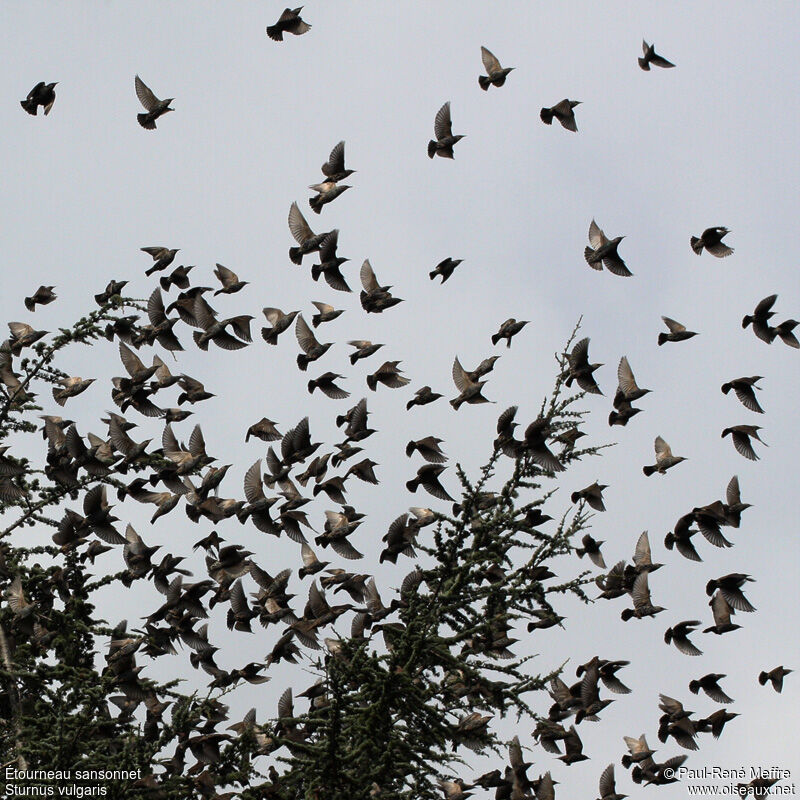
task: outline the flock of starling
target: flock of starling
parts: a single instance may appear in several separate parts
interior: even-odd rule
[[[244,290],[249,283],[220,263],[213,269],[218,287],[191,284],[193,266],[173,265],[180,249],[152,245],[141,249],[152,261],[144,275],[159,275],[146,304],[146,321],[133,314],[107,325],[106,338],[117,342],[123,375],[113,378],[111,396],[119,411],[107,415],[104,435],[79,433],[75,422],[57,415],[43,415],[48,477],[75,492],[88,476],[100,482],[84,494],[81,510],[67,508],[52,541],[64,551],[81,549],[84,561],[120,547],[129,580],[151,579],[163,602],[131,633],[123,621],[115,630],[106,660],[121,693],[120,708],[129,714],[143,701],[148,720],[164,712],[137,676],[136,651],[157,657],[187,645],[193,667],[205,670],[213,687],[265,682],[270,664],[298,661],[303,648],[320,649],[323,630],[345,613],[352,613],[352,636],[365,637],[396,609],[383,604],[374,579],[319,559],[322,550],[351,561],[363,557],[351,540],[365,520],[346,496],[353,482],[377,485],[376,463],[365,454],[365,442],[372,434],[366,396],[335,418],[344,438],[330,447],[314,439],[307,415],[282,432],[265,416],[241,434],[267,444],[264,473],[260,457],[247,471],[240,496],[219,495],[229,465],[217,466],[197,424],[184,442],[176,427],[194,413],[187,408],[215,397],[197,379],[171,369],[157,354],[148,363],[136,353],[156,344],[173,355],[192,340],[199,349],[239,350],[252,344],[252,315],[225,316],[210,303]],[[217,526],[234,519],[272,537],[287,536],[300,547],[299,579],[311,578],[304,607],[293,604],[292,569],[270,573],[257,563],[252,552],[211,530],[194,545],[204,551],[207,577],[193,583],[180,558],[146,543],[130,524],[122,531],[109,500],[107,479],[133,470],[139,475],[116,489],[117,502],[132,501],[152,506],[151,524],[181,508],[192,522]],[[532,732],[537,742],[567,766],[586,759],[577,726],[596,719],[614,700],[600,694],[624,695],[630,691],[616,675],[628,662],[595,658],[578,667],[573,686],[556,677],[549,686],[553,704]],[[646,530],[637,540],[632,559],[607,568],[599,542],[587,533],[575,552],[604,572],[595,581],[602,600],[627,599],[622,621],[653,617],[666,610],[653,602],[649,581],[662,564],[653,562]],[[702,692],[721,707],[706,717],[697,717],[675,698],[660,695],[657,740],[694,752],[702,735],[717,737],[736,715],[725,708],[732,701],[720,684],[726,675],[710,672],[688,683],[691,694]],[[321,331],[345,312],[328,301],[313,300],[316,313],[265,306],[261,338],[276,347],[295,334],[298,370],[321,369],[333,345]],[[663,544],[693,562],[703,560],[692,538],[698,533],[714,548],[732,547],[722,529],[738,529],[747,503],[742,503],[736,475],[727,484],[725,496],[683,514]],[[339,229],[315,232],[295,201],[289,209],[290,261],[300,267],[310,259],[309,277],[337,292],[351,293],[354,280],[341,269],[350,260],[339,255]],[[547,473],[563,472],[562,457],[584,432],[550,430],[547,419],[534,419],[517,439],[514,405],[499,415],[495,448],[511,459],[528,456]],[[509,749],[509,765],[467,783],[460,778],[440,782],[445,799],[469,798],[475,788],[496,788],[495,798],[553,800],[557,783],[548,772],[533,780],[516,736]],[[214,605],[227,606],[227,627],[253,633],[252,623],[281,632],[263,661],[228,670],[217,664],[205,620]],[[706,588],[713,623],[703,631],[723,636],[741,627],[731,617],[756,610],[743,593],[752,576],[736,573],[709,579]],[[407,443],[405,456],[423,460],[405,487],[450,504],[455,501],[442,482],[448,458],[440,438],[430,435]],[[657,760],[644,735],[624,738],[627,749],[620,762],[635,784],[670,784],[686,753]],[[8,402],[31,400],[34,395],[14,370],[14,360],[47,334],[24,322],[11,322],[9,339],[0,347],[0,376]],[[439,518],[432,508],[412,506],[389,525],[380,562],[415,556],[417,535]],[[351,186],[342,182],[356,172],[345,167],[345,143],[341,140],[331,151],[307,205],[318,216]],[[493,402],[483,394],[498,356],[490,356],[470,370],[454,355],[451,407]],[[633,406],[652,390],[640,388],[626,356],[620,358],[609,426],[624,426],[643,409]],[[633,275],[618,252],[623,236],[609,238],[592,219],[584,256],[589,267],[625,277]],[[777,295],[770,295],[742,320],[764,342],[799,347],[793,318],[772,326]],[[589,338],[583,338],[567,353],[562,382],[590,394],[603,394],[594,374],[603,364],[589,362]],[[382,314],[401,302],[365,258],[358,275],[363,313]],[[17,582],[7,595],[19,625],[27,629],[39,647],[47,647],[46,608],[33,608]],[[451,159],[463,134],[454,134],[449,101],[438,110],[426,154]],[[363,378],[370,392],[405,388],[412,384],[397,360],[385,360]],[[134,90],[145,111],[136,115],[140,126],[153,131],[174,98],[159,99],[137,75]],[[701,619],[671,623],[663,640],[686,656],[701,656],[697,633]],[[720,387],[751,413],[765,413],[756,395],[762,376],[733,377]],[[328,369],[309,378],[307,388],[337,402],[349,398],[348,376]],[[201,763],[212,763],[226,734],[207,734],[201,743],[190,741],[179,748],[167,769],[182,770],[187,747]],[[758,460],[759,425],[738,424],[721,431],[745,459]],[[729,229],[717,225],[690,239],[692,251],[724,258],[735,252],[723,242]],[[310,31],[299,9],[286,9],[265,32],[275,42]],[[654,443],[655,461],[642,467],[645,476],[663,475],[685,460],[659,434]],[[503,88],[511,71],[483,46],[480,89]],[[94,380],[65,374],[52,389],[53,400],[62,408],[92,386]],[[542,121],[576,133],[575,100],[566,99],[540,111]],[[30,115],[53,110],[56,83],[38,83],[20,104]],[[14,482],[20,471],[0,452],[0,500],[20,502],[24,495]],[[698,334],[666,315],[657,344],[685,342]],[[571,502],[604,512],[603,485],[597,482],[571,494]],[[511,318],[500,324],[490,343],[509,347],[530,321]],[[374,357],[385,344],[351,338],[350,366]],[[164,420],[159,447],[137,433],[136,415]],[[305,731],[293,724],[292,689],[282,695],[277,717],[299,742]],[[41,286],[23,302],[30,313],[56,300],[55,286]],[[611,763],[599,777],[600,800],[620,800]],[[425,386],[416,388],[405,406],[410,410],[446,396]],[[789,669],[780,666],[760,673],[758,681],[780,691]],[[640,68],[674,66],[644,41]],[[306,506],[322,494],[330,505],[320,527],[311,521]],[[101,306],[119,298],[127,281],[112,281],[94,299]],[[429,274],[445,283],[463,260],[445,258]],[[456,732],[469,747],[468,731],[487,726],[489,718],[476,713]],[[401,597],[423,589],[416,569],[404,579]],[[297,694],[314,704],[325,699],[325,687],[317,684]],[[527,625],[529,632],[561,623],[544,612]],[[230,729],[259,731],[254,711]],[[337,605],[330,597],[342,591],[350,600]],[[262,753],[271,753],[271,742],[261,735]],[[337,639],[322,638],[334,654]],[[541,513],[535,525],[552,519]],[[245,590],[248,576],[256,591]]]

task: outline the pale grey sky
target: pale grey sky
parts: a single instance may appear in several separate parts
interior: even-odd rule
[[[537,746],[531,773],[553,770],[560,797],[590,796],[606,763],[620,761],[623,735],[647,734],[655,745],[660,691],[706,716],[716,704],[688,694],[688,681],[710,671],[728,674],[723,684],[741,714],[717,742],[705,734],[687,766],[773,765],[800,771],[796,742],[796,681],[789,675],[782,697],[756,683],[758,671],[782,663],[799,669],[796,518],[798,353],[778,342],[769,347],[739,325],[761,297],[778,292],[778,320],[800,316],[800,289],[793,236],[800,178],[795,52],[800,13],[795,3],[692,2],[439,3],[309,3],[303,11],[312,31],[277,44],[264,34],[283,6],[261,2],[166,4],[6,3],[0,37],[5,66],[0,72],[4,249],[3,320],[24,320],[54,330],[87,311],[110,277],[130,279],[134,296],[147,297],[155,284],[142,245],[181,247],[177,263],[194,264],[193,283],[213,282],[213,264],[220,261],[252,285],[215,305],[223,314],[252,313],[271,305],[313,313],[310,300],[327,300],[347,312],[319,333],[337,345],[306,375],[297,374],[293,333],[271,349],[259,339],[240,353],[198,353],[184,330],[177,368],[201,379],[219,397],[199,406],[181,433],[200,421],[211,451],[232,467],[221,494],[240,496],[242,474],[267,448],[244,440],[245,427],[266,414],[285,430],[309,413],[314,440],[340,441],[332,419],[366,394],[379,434],[366,442],[382,483],[377,490],[353,486],[353,504],[370,515],[352,542],[368,556],[354,568],[372,573],[387,524],[410,506],[434,499],[398,490],[419,466],[401,452],[409,438],[438,434],[451,461],[443,483],[456,492],[455,461],[474,471],[489,455],[498,412],[518,403],[521,419],[533,419],[554,375],[554,359],[580,315],[604,396],[584,399],[592,443],[619,443],[568,471],[548,509],[556,517],[569,507],[569,493],[594,481],[607,482],[606,511],[592,520],[608,564],[631,556],[639,533],[649,529],[655,559],[667,564],[651,580],[653,598],[669,609],[654,620],[620,622],[621,601],[574,608],[566,629],[521,636],[518,653],[538,652],[542,672],[569,657],[568,674],[593,655],[633,661],[621,677],[634,691],[605,710],[601,724],[580,725],[589,761],[566,768]],[[354,287],[364,257],[405,302],[380,316],[364,315],[356,296],[334,292],[288,261],[287,211],[296,199],[315,231],[340,228],[339,252],[352,260],[342,269]],[[698,542],[704,562],[697,565],[663,549],[663,536],[690,508],[721,498],[732,474],[738,474],[749,509],[729,551]],[[694,660],[663,644],[663,630],[684,618],[711,623],[704,583],[728,572],[750,572],[758,581],[747,591],[758,613],[737,615],[743,630],[721,637],[694,635],[705,656]],[[469,368],[491,353],[502,354],[484,393],[497,404],[452,410],[444,401],[406,415],[405,402],[423,383],[455,397],[449,370],[456,353]],[[95,419],[110,406],[107,378],[122,368],[112,346],[71,352],[65,361],[74,374],[103,378],[71,409],[82,432],[103,430]],[[306,201],[333,144],[344,138],[353,188],[316,216]],[[640,384],[653,390],[626,429],[606,426],[620,356],[627,355]],[[592,217],[610,236],[627,235],[619,249],[635,277],[624,279],[589,269],[582,255]],[[148,528],[143,508],[124,504],[145,540],[184,555],[203,532],[176,513]],[[265,568],[299,564],[296,546],[227,521],[219,534],[245,542]],[[425,156],[437,109],[450,99],[454,132],[466,134],[452,162]],[[135,73],[175,108],[149,133],[136,124]],[[720,434],[723,427],[742,423],[764,425],[760,462],[746,462]],[[763,419],[718,390],[726,379],[761,373]],[[363,377],[385,359],[399,359],[412,384],[406,390],[368,392]],[[694,256],[688,238],[714,225],[727,225],[733,257]],[[56,102],[48,118],[25,115],[18,103],[38,80],[58,81]],[[282,685],[278,671],[264,689],[243,689],[231,709],[272,713]],[[689,460],[664,477],[643,478],[658,434]],[[541,124],[538,110],[567,97],[578,100],[578,134]],[[346,374],[347,402],[308,396],[305,381],[328,369]],[[514,70],[502,89],[479,90],[481,44]],[[229,636],[222,622],[216,638],[257,660],[271,649],[275,633]],[[663,313],[701,333],[689,342],[656,347]],[[378,355],[351,368],[345,342],[356,337],[387,343]],[[507,350],[488,339],[510,315],[532,321]],[[57,284],[58,302],[31,316],[21,303],[40,284]],[[446,255],[465,260],[447,284],[430,283],[427,272]],[[678,68],[639,70],[642,37]],[[397,571],[378,569],[378,586],[393,586],[412,565],[408,560]],[[640,793],[618,765],[617,788],[633,797]],[[664,800],[685,797],[684,786],[661,788]],[[587,565],[572,559],[558,569],[565,576]],[[148,435],[160,436],[160,424],[137,419]],[[659,759],[685,752],[675,745],[661,745]],[[312,505],[317,524],[328,503]],[[109,617],[138,616],[122,606]]]

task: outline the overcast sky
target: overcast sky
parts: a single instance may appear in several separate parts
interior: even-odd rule
[[[567,673],[592,656],[633,661],[621,677],[633,690],[580,730],[590,760],[567,768],[536,746],[534,775],[552,768],[560,797],[590,797],[607,762],[616,762],[618,791],[640,794],[619,764],[625,735],[656,737],[659,691],[683,700],[702,717],[716,709],[711,700],[688,694],[687,682],[710,671],[728,674],[723,685],[741,714],[717,741],[706,735],[686,766],[776,766],[800,772],[796,740],[797,680],[789,676],[782,697],[756,683],[757,672],[781,664],[800,669],[796,459],[800,353],[777,342],[769,348],[739,324],[762,297],[778,292],[777,320],[800,317],[800,298],[795,237],[800,177],[795,44],[800,12],[796,3],[682,2],[309,3],[302,12],[312,31],[276,44],[264,35],[283,5],[263,2],[140,2],[134,3],[7,3],[0,35],[4,66],[0,73],[4,267],[1,316],[56,330],[84,314],[110,278],[129,279],[133,296],[147,297],[155,284],[143,246],[180,247],[177,263],[196,264],[192,282],[212,282],[217,261],[252,283],[242,293],[214,304],[224,316],[250,312],[261,326],[263,305],[314,312],[310,300],[326,300],[347,312],[319,333],[336,346],[304,376],[293,366],[298,350],[291,331],[272,349],[259,339],[240,353],[196,351],[185,328],[176,370],[197,376],[217,395],[177,430],[184,436],[200,421],[211,452],[232,467],[222,495],[240,497],[243,472],[267,450],[260,442],[243,443],[246,427],[266,414],[285,431],[308,413],[314,440],[340,441],[332,419],[367,394],[376,434],[367,444],[382,483],[376,491],[353,487],[353,504],[369,515],[352,542],[368,556],[353,568],[378,575],[379,586],[396,586],[412,563],[376,572],[381,535],[407,506],[437,502],[401,488],[419,465],[402,454],[407,439],[437,434],[450,458],[474,473],[489,455],[498,412],[518,403],[521,421],[533,419],[554,378],[555,359],[580,316],[604,397],[586,397],[588,441],[618,444],[568,470],[547,510],[556,518],[569,507],[569,493],[597,480],[606,484],[606,512],[591,520],[608,564],[630,557],[641,530],[649,530],[655,559],[666,564],[650,581],[654,602],[669,609],[654,620],[620,622],[623,601],[570,608],[567,629],[521,635],[516,651],[541,653],[535,663],[544,673],[568,657]],[[334,292],[288,260],[287,212],[296,199],[315,231],[339,228],[345,275],[355,288],[364,257],[405,302],[380,316],[363,314],[357,296]],[[730,476],[738,474],[748,510],[729,550],[717,550],[697,536],[702,565],[663,549],[663,535],[690,509],[722,498]],[[732,571],[754,575],[748,594],[758,613],[736,616],[743,629],[727,636],[694,635],[705,656],[688,658],[662,642],[666,626],[695,617],[711,625],[705,581]],[[493,352],[501,355],[484,393],[497,404],[451,409],[445,401],[405,414],[406,400],[423,384],[455,397],[449,369],[456,354],[469,369]],[[122,373],[114,345],[71,351],[62,366],[78,375],[103,378],[68,411],[84,434],[110,405],[108,377]],[[208,530],[190,525],[180,510],[149,528],[145,511],[129,500],[124,509],[146,541],[183,555]],[[344,138],[352,188],[316,217],[306,201],[333,144]],[[627,355],[640,384],[653,390],[626,429],[607,426],[620,356]],[[628,279],[589,269],[582,257],[592,217],[610,236],[627,235],[619,248],[634,276]],[[219,534],[246,544],[266,570],[299,565],[298,548],[227,520]],[[425,156],[436,112],[449,99],[455,133],[466,134],[452,161]],[[136,123],[135,73],[175,108],[149,133]],[[277,632],[216,636],[237,646],[236,659],[217,658],[227,669],[266,655]],[[762,424],[761,461],[746,462],[720,434],[726,425]],[[734,255],[724,260],[692,253],[688,238],[716,224],[727,226]],[[761,374],[763,418],[719,391],[724,380]],[[400,359],[411,386],[369,393],[363,377],[386,359]],[[643,477],[657,434],[690,459],[665,476]],[[49,117],[28,117],[18,103],[39,80],[60,82]],[[271,713],[284,684],[277,670],[272,683],[232,701],[232,715],[258,704],[260,719]],[[514,70],[502,89],[479,90],[481,44]],[[349,401],[308,396],[306,380],[328,369],[344,374]],[[575,98],[578,134],[540,123],[539,108]],[[663,313],[701,333],[689,342],[656,347]],[[492,347],[489,336],[510,316],[532,321],[509,349]],[[379,354],[351,369],[345,342],[358,337],[386,343]],[[32,317],[21,301],[41,284],[56,284],[59,301]],[[641,72],[636,62],[643,37],[678,68]],[[446,255],[465,260],[443,287],[427,274]],[[106,613],[110,621],[141,616],[116,597]],[[587,566],[571,558],[556,570],[564,578]],[[140,418],[140,430],[160,438],[160,424]],[[683,798],[685,787],[660,788],[659,798]],[[659,746],[658,759],[686,752],[671,744]],[[443,481],[452,494],[459,488],[451,465]],[[315,528],[329,502],[312,505]],[[117,570],[118,552],[97,562]],[[158,601],[150,586],[141,610]],[[185,653],[169,669],[189,668]],[[531,745],[528,725],[518,732]]]

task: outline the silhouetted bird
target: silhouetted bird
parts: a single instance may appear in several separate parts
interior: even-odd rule
[[[585,534],[582,539],[582,547],[575,549],[576,554],[581,558],[585,555],[598,567],[605,569],[606,565],[601,552],[600,548],[604,541],[596,541],[590,534]]]
[[[787,669],[781,665],[769,671],[762,671],[759,675],[758,681],[762,686],[766,685],[767,681],[770,681],[774,690],[779,693],[782,691],[783,682],[783,678],[794,671],[790,669]]]
[[[750,460],[754,461],[759,460],[759,456],[755,452],[751,442],[751,438],[756,440],[764,444],[757,432],[762,429],[758,426],[748,425],[736,425],[723,429],[721,436],[723,438],[730,434],[735,448],[741,455]]]
[[[726,501],[722,504],[722,508],[724,519],[724,524],[730,525],[737,529],[740,525],[742,512],[751,506],[751,504],[742,502],[741,497],[738,476],[734,475],[730,480],[726,488]]]
[[[434,436],[428,436],[415,441],[409,441],[406,447],[406,454],[409,458],[416,450],[426,461],[433,463],[444,463],[447,459],[446,455],[439,446],[443,440]]]
[[[568,766],[574,763],[588,759],[588,756],[583,754],[583,744],[574,726],[571,726],[563,740],[566,753],[558,758]]]
[[[625,736],[623,738],[628,748],[629,753],[624,755],[621,760],[622,765],[627,769],[633,764],[637,764],[647,761],[652,761],[651,757],[655,751],[650,748],[647,743],[645,733],[638,738]]]
[[[164,291],[169,291],[173,284],[184,290],[189,288],[189,280],[188,273],[195,267],[192,265],[188,266],[180,265],[173,270],[168,276],[162,276],[159,280],[161,287]]]
[[[442,394],[433,392],[429,386],[423,386],[421,389],[417,390],[414,397],[406,404],[406,409],[409,410],[414,406],[418,405],[421,406],[434,402],[442,397]]]
[[[139,248],[144,252],[148,254],[152,257],[154,262],[153,266],[146,270],[144,275],[149,276],[158,271],[166,269],[173,261],[179,249],[173,249],[157,246]]]
[[[742,588],[746,582],[754,582],[754,579],[748,575],[740,573],[731,573],[716,579],[708,580],[706,587],[706,592],[709,597],[718,589],[722,594],[727,603],[734,609],[745,612],[753,612],[756,610],[743,595]]]
[[[76,396],[86,390],[96,379],[83,379],[79,377],[64,377],[57,381],[63,388],[61,389],[53,388],[52,392],[54,400],[61,406],[65,405],[67,399]]]
[[[96,303],[101,306],[108,302],[113,296],[119,296],[129,281],[119,281],[111,280],[107,285],[105,291],[94,296]]]
[[[640,388],[636,382],[635,378],[626,356],[623,356],[619,363],[617,372],[618,380],[618,387],[613,402],[615,407],[626,401],[629,403],[640,399],[652,390]]]
[[[346,342],[356,350],[348,356],[352,366],[359,360],[366,358],[372,355],[385,345],[381,344],[375,344],[368,340],[351,340]]]
[[[275,441],[282,438],[282,434],[280,434],[272,421],[264,417],[258,422],[251,425],[246,434],[246,442],[253,436],[265,442]]]
[[[623,794],[618,793],[616,789],[613,762],[605,768],[599,780],[599,800],[623,800],[628,796]]]
[[[462,263],[463,259],[453,259],[448,257],[437,264],[435,268],[429,274],[430,279],[434,280],[436,276],[440,276],[442,278],[441,283],[443,284],[451,276],[458,265]]]
[[[674,546],[681,555],[690,560],[700,562],[702,561],[690,538],[699,532],[691,527],[695,518],[692,512],[681,517],[676,524],[673,532],[667,533],[664,542],[666,548],[672,550]]]
[[[562,444],[564,448],[563,452],[573,449],[579,439],[587,435],[585,432],[581,431],[576,427],[570,427],[553,436],[553,441]]]
[[[769,320],[776,314],[771,310],[777,299],[778,295],[774,294],[761,300],[756,306],[752,315],[745,315],[742,320],[742,326],[745,330],[752,322],[753,330],[757,337],[768,344],[772,343],[774,337],[771,329],[769,325]]]
[[[634,408],[630,401],[622,399],[617,405],[615,409],[610,412],[608,420],[608,424],[611,426],[617,425],[622,426],[626,426],[628,421],[634,416],[642,411],[642,409]]]
[[[350,393],[335,384],[335,380],[344,378],[344,376],[331,372],[325,372],[317,378],[308,381],[308,390],[312,395],[315,388],[319,388],[327,397],[334,399],[343,399],[350,396]]]
[[[471,380],[476,380],[492,371],[497,360],[499,360],[500,356],[492,356],[482,360],[478,366],[473,371],[466,371]]]
[[[571,502],[576,503],[580,500],[584,500],[590,507],[599,512],[606,511],[602,495],[603,490],[609,486],[595,482],[579,491],[571,493]]]
[[[740,625],[731,623],[730,619],[731,615],[735,613],[721,591],[716,591],[708,604],[711,608],[714,621],[714,625],[704,629],[704,633],[710,632],[719,635],[739,629]]]
[[[325,511],[326,521],[323,534],[315,538],[315,543],[323,547],[330,545],[335,552],[342,557],[353,560],[363,557],[361,553],[354,548],[347,538],[352,534],[361,523],[360,519],[350,520],[346,514],[330,511]]]
[[[308,364],[320,358],[331,347],[333,343],[320,343],[316,338],[302,316],[298,316],[295,328],[296,338],[301,348],[304,352],[297,356],[297,361],[299,368],[304,372],[307,368]]]
[[[540,468],[556,472],[565,471],[565,468],[547,446],[547,438],[551,433],[549,420],[541,417],[530,423],[525,432],[523,445],[521,449],[522,453],[529,456]]]
[[[345,142],[340,140],[331,151],[327,162],[321,166],[322,172],[328,181],[337,182],[345,179],[356,172],[354,170],[345,168]]]
[[[454,145],[464,137],[464,135],[453,135],[452,127],[450,103],[448,100],[440,109],[436,115],[434,123],[434,133],[437,140],[429,140],[427,152],[431,159],[437,154],[442,157],[454,159],[453,149]]]
[[[688,635],[703,623],[699,620],[689,620],[678,623],[667,629],[664,635],[664,640],[666,644],[673,643],[679,651],[687,655],[696,656],[702,655],[702,652],[688,639]]]
[[[135,79],[135,89],[138,98],[147,113],[141,113],[137,115],[137,119],[140,125],[145,129],[152,130],[156,129],[156,120],[166,113],[175,110],[168,106],[175,98],[168,98],[160,101],[136,74]]]
[[[366,377],[366,382],[371,391],[375,391],[379,382],[389,388],[400,388],[410,383],[409,379],[401,375],[401,371],[398,367],[400,361],[386,361],[376,371]]]
[[[314,234],[298,207],[296,202],[292,202],[288,218],[289,229],[299,246],[289,248],[289,258],[294,263],[300,265],[304,255],[318,251],[321,244],[329,232]]]
[[[58,82],[49,83],[39,82],[29,93],[26,99],[20,102],[23,109],[28,113],[32,115],[37,115],[39,105],[44,108],[44,115],[48,115],[55,101],[56,97],[54,89]]]
[[[11,337],[8,341],[8,346],[13,356],[18,356],[24,348],[32,345],[48,334],[48,332],[37,330],[26,323],[16,322],[9,322],[8,325]],[[10,372],[10,359],[8,365]]]
[[[406,486],[409,492],[414,493],[420,485],[430,494],[442,500],[453,501],[453,499],[444,488],[439,481],[439,476],[447,468],[440,464],[425,464],[419,468],[416,477],[406,482]]]
[[[590,340],[588,337],[581,340],[574,346],[572,352],[566,355],[567,363],[567,368],[561,376],[568,388],[574,380],[582,390],[589,393],[602,394],[600,389],[593,376],[594,371],[604,365],[600,363],[590,364],[588,360],[588,349]]]
[[[694,694],[698,694],[701,688],[713,701],[721,703],[730,703],[734,701],[720,687],[718,681],[727,676],[723,674],[709,673],[698,679],[690,681],[688,689]]]
[[[617,251],[618,247],[624,236],[620,236],[610,240],[599,227],[593,218],[590,224],[588,236],[591,247],[585,247],[584,254],[587,264],[596,270],[601,270],[603,266],[615,275],[628,277],[633,274],[627,267]]]
[[[644,40],[642,41],[643,57],[638,57],[638,63],[642,70],[649,71],[651,64],[663,68],[671,68],[676,65],[655,53],[653,44],[649,44]]]
[[[360,271],[360,278],[363,289],[360,295],[360,301],[363,309],[368,312],[379,313],[400,303],[403,299],[390,295],[391,285],[381,286],[378,282],[368,258],[364,260]]]
[[[237,350],[246,347],[248,342],[252,341],[249,327],[253,317],[249,315],[242,315],[221,320],[216,319],[216,313],[208,304],[202,296],[198,295],[195,299],[193,313],[198,325],[202,330],[193,332],[193,339],[202,350],[207,350],[211,340],[221,348],[228,350]],[[225,329],[229,324],[242,341]]]
[[[631,778],[634,783],[640,784],[644,782],[647,785],[666,785],[680,781],[676,776],[677,769],[684,764],[688,757],[686,754],[673,757],[660,764],[656,762],[651,758],[639,765],[635,765],[631,771]]]
[[[315,213],[320,214],[323,206],[331,202],[347,190],[352,186],[345,184],[338,184],[331,180],[329,180],[318,184],[310,185],[309,188],[318,194],[314,197],[309,199],[309,205]]]
[[[755,389],[760,389],[756,384],[764,376],[753,376],[749,377],[743,377],[724,383],[721,388],[722,392],[727,395],[732,388],[738,400],[747,408],[757,413],[764,413],[755,395]]]
[[[57,295],[53,292],[54,286],[40,286],[33,294],[32,296],[24,298],[24,303],[28,311],[35,312],[37,304],[42,305],[47,305],[57,299]]]
[[[350,442],[361,441],[376,431],[367,427],[367,421],[368,415],[366,398],[362,398],[354,407],[350,409],[344,414],[337,416],[335,420],[337,427],[345,426],[345,434]]]
[[[312,315],[312,324],[314,328],[317,328],[320,324],[332,321],[339,317],[345,311],[342,309],[336,310],[332,305],[318,301],[312,301],[312,303],[317,309],[319,313]]]
[[[578,101],[564,99],[552,107],[548,108],[542,108],[540,112],[540,117],[545,124],[551,125],[554,118],[558,120],[565,129],[575,132],[578,130],[573,109],[582,102]]]
[[[714,738],[719,738],[726,724],[730,721],[736,718],[740,714],[728,712],[725,708],[720,708],[705,718],[697,721],[696,726],[698,730],[705,732],[710,729]]]
[[[451,406],[457,411],[463,403],[474,404],[493,402],[486,399],[482,394],[482,389],[487,381],[474,380],[470,378],[468,374],[463,368],[457,356],[456,355],[452,369],[452,376],[454,383],[460,394],[455,398],[450,401]]]
[[[185,401],[193,404],[200,401],[214,397],[215,395],[206,391],[203,384],[199,381],[186,375],[181,375],[177,383],[183,391],[178,398],[177,402],[180,407]]]
[[[507,76],[514,68],[503,68],[497,58],[485,47],[481,45],[481,57],[484,68],[487,73],[486,77],[482,75],[478,77],[478,82],[481,89],[487,91],[490,85],[500,87],[504,85]]]
[[[667,609],[653,605],[648,583],[649,571],[642,571],[635,579],[631,591],[631,595],[634,609],[624,609],[621,613],[621,620],[626,621],[634,617],[641,619],[642,618],[655,615]]]
[[[655,571],[664,565],[652,562],[651,550],[649,542],[649,536],[647,531],[643,531],[638,538],[633,557],[634,567],[625,567],[624,575],[627,584],[630,584],[630,579],[642,572],[650,572]],[[626,586],[630,590],[630,585]]]
[[[656,456],[656,463],[653,465],[643,466],[643,472],[647,477],[657,471],[664,476],[667,470],[687,459],[686,457],[677,457],[673,455],[670,447],[662,437],[656,436],[654,444],[654,448]]]
[[[491,340],[494,346],[502,339],[506,339],[507,343],[507,348],[510,348],[512,338],[524,328],[530,322],[524,320],[518,321],[514,318],[510,318],[502,323],[497,333],[492,335]]]
[[[221,294],[232,294],[238,292],[248,284],[248,281],[240,281],[237,274],[217,262],[214,273],[222,285],[222,288],[214,292],[215,296]]]
[[[326,282],[337,291],[350,292],[351,290],[340,270],[340,266],[350,259],[337,256],[338,238],[339,230],[335,229],[325,236],[319,247],[320,264],[312,265],[311,274],[315,281],[324,274]]]
[[[286,8],[282,13],[275,25],[267,26],[266,31],[267,35],[274,41],[283,41],[283,33],[289,33],[298,36],[306,33],[312,26],[301,19],[300,14],[302,6],[294,9]]]
[[[704,248],[710,253],[718,258],[722,258],[731,255],[735,250],[722,243],[722,239],[730,232],[726,227],[714,227],[704,230],[700,237],[691,236],[690,241],[692,249],[697,255],[701,254]]]
[[[784,344],[796,349],[800,349],[800,342],[793,332],[796,327],[800,325],[800,321],[789,319],[770,329],[770,333],[773,340],[777,337],[781,339]]]
[[[270,328],[264,327],[261,329],[262,337],[266,342],[273,345],[277,345],[279,335],[290,327],[299,313],[299,311],[292,311],[285,314],[280,309],[272,307],[265,307],[262,311],[272,327]]]
[[[345,478],[352,475],[363,481],[375,485],[379,484],[373,468],[379,464],[367,458],[360,461],[352,465],[345,474]]]
[[[683,341],[698,335],[696,332],[688,331],[684,325],[666,316],[662,316],[662,320],[669,330],[669,333],[659,333],[657,341],[659,346],[663,345],[666,341],[675,342]]]
[[[439,786],[443,793],[444,800],[468,800],[474,793],[468,790],[474,787],[472,784],[466,784],[461,778],[454,780],[449,780],[439,779]],[[376,797],[380,797],[379,793]]]

